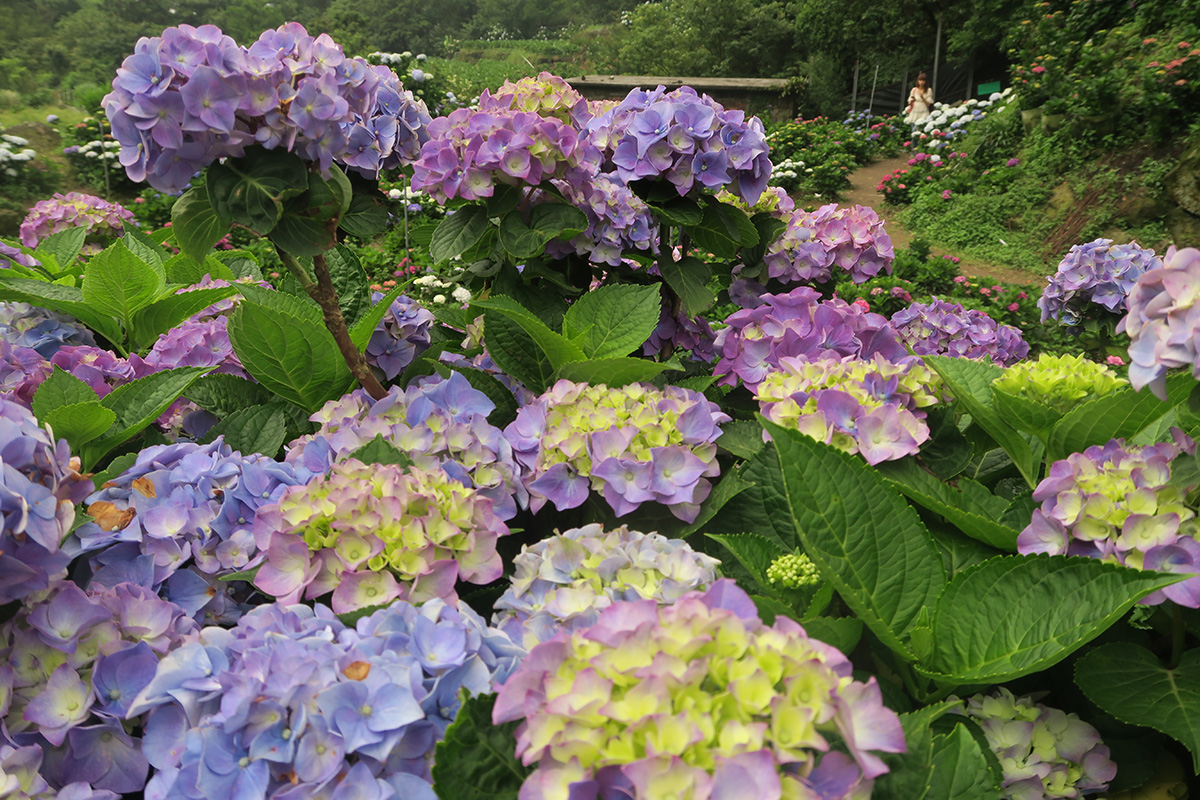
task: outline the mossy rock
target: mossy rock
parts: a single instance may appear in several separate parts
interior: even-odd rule
[[[1200,144],[1193,144],[1180,158],[1179,164],[1163,178],[1163,182],[1169,196],[1181,208],[1192,215],[1200,217]]]
[[[1200,217],[1189,213],[1180,207],[1172,207],[1165,216],[1165,221],[1174,243],[1178,247],[1200,247]]]

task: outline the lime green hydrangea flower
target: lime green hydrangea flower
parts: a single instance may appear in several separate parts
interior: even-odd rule
[[[818,568],[806,554],[800,553],[793,553],[781,556],[773,561],[767,570],[766,576],[771,583],[794,589],[810,586],[814,586],[820,583],[820,574]]]
[[[1009,368],[992,385],[1000,391],[1042,404],[1062,413],[1069,411],[1081,402],[1108,395],[1127,385],[1127,381],[1105,366],[1087,359],[1081,355],[1057,355],[1043,354],[1035,360],[1023,362]]]

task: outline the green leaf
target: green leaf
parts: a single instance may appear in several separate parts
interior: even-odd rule
[[[677,197],[661,203],[648,203],[650,209],[654,215],[672,225],[679,226],[695,226],[702,222],[704,214],[704,209],[692,199],[684,197]]]
[[[358,258],[350,248],[339,244],[326,254],[326,261],[329,268],[332,282],[337,293],[343,316],[348,327],[352,326],[370,308],[372,292],[369,279]]]
[[[454,213],[445,217],[438,225],[433,234],[429,247],[429,254],[435,264],[445,262],[465,252],[478,242],[489,226],[487,212],[482,206],[469,206],[460,209]]]
[[[273,459],[284,443],[286,436],[286,419],[284,413],[280,408],[269,405],[259,405],[242,408],[226,416],[213,426],[212,437],[223,435],[228,446],[244,455],[259,453]]]
[[[121,240],[135,256],[159,271],[163,271],[162,267],[166,259],[167,253],[164,249],[139,231],[135,226],[126,230]]]
[[[101,471],[93,474],[92,479],[97,490],[104,488],[105,484],[115,479],[135,464],[140,452],[132,452],[117,456]]]
[[[685,312],[690,316],[697,316],[710,308],[715,300],[715,295],[706,287],[712,276],[710,264],[690,255],[678,261],[659,262],[659,268],[663,278],[670,287],[683,301]]]
[[[54,257],[61,271],[65,272],[73,266],[82,250],[88,229],[84,227],[72,227],[55,233],[41,241],[34,253],[35,258],[44,264],[44,255],[48,254]]]
[[[372,334],[382,319],[390,309],[395,300],[401,296],[414,279],[410,279],[392,289],[377,303],[372,304],[354,324],[349,327],[350,338],[359,351],[363,351],[369,342]]]
[[[1080,405],[1067,414],[1050,432],[1048,443],[1050,460],[1058,460],[1097,444],[1103,444],[1113,438],[1131,438],[1165,414],[1174,406],[1184,402],[1196,381],[1187,373],[1169,376],[1166,383],[1168,402],[1161,401],[1147,390],[1139,392],[1129,387]]]
[[[524,196],[523,190],[518,187],[505,184],[498,184],[494,186],[492,197],[486,198],[486,209],[489,217],[496,218],[501,217],[517,208]],[[423,244],[428,245],[428,240]]]
[[[743,211],[731,205],[714,200],[705,206],[702,219],[699,224],[686,228],[696,247],[708,251],[721,258],[733,258],[741,247],[752,247],[759,243],[759,233],[752,221]]]
[[[588,219],[583,211],[571,205],[560,203],[544,203],[534,206],[530,214],[530,227],[543,237],[545,241],[556,238],[569,239],[585,231],[588,226]]]
[[[810,637],[820,640],[835,647],[844,654],[850,654],[860,641],[864,626],[860,620],[850,617],[822,617],[818,616],[805,618],[802,623],[803,627]]]
[[[517,800],[520,787],[533,768],[523,766],[515,756],[516,746],[515,731],[519,723],[515,721],[496,725],[491,720],[496,695],[481,695],[465,699],[453,723],[446,730],[444,739],[436,745],[432,774],[435,794],[440,798],[453,798],[457,800]]]
[[[166,259],[163,263],[164,270],[168,284],[186,286],[190,286],[201,282],[208,271],[206,267],[207,258],[198,261],[183,253],[178,253]],[[212,277],[217,278],[214,274]]]
[[[568,309],[563,319],[563,334],[580,346],[588,359],[626,356],[633,352],[647,340],[656,328],[661,314],[661,294],[657,285],[612,284],[600,287],[584,294]]]
[[[217,579],[222,582],[243,581],[252,583],[255,577],[262,566],[262,563],[250,569],[237,571],[220,575]],[[345,615],[338,615],[340,617]]]
[[[165,272],[156,270],[133,254],[122,242],[118,241],[91,259],[84,273],[82,285],[82,295],[85,302],[97,310],[121,320],[131,329],[134,314],[154,301],[165,287]]]
[[[308,173],[304,163],[299,157],[283,149],[265,150],[254,146],[245,157],[212,164],[206,172],[207,193],[210,204],[219,216],[251,228],[260,235],[266,235],[277,225],[283,212],[283,200],[302,193],[308,185]]]
[[[1001,796],[1000,777],[993,772],[992,764],[978,741],[965,724],[958,724],[949,735],[935,737],[933,747],[932,774],[930,792],[931,798],[953,798],[957,800],[993,800]]]
[[[67,440],[73,452],[77,452],[81,446],[99,437],[111,428],[116,418],[116,414],[96,400],[94,395],[90,401],[59,405],[39,419],[50,427],[56,437],[60,437]]]
[[[548,358],[529,334],[511,318],[495,312],[485,313],[485,337],[489,354],[498,367],[505,373],[515,378],[533,391],[539,393],[545,390],[554,379],[555,371]]]
[[[324,326],[271,307],[244,302],[230,316],[228,326],[229,337],[239,359],[248,372],[266,388],[288,401],[294,403],[311,412],[317,411],[324,403],[341,395],[351,382],[350,373],[332,336]]]
[[[382,434],[377,434],[373,439],[350,454],[349,458],[356,459],[366,464],[398,465],[402,467],[408,467],[414,464],[413,460],[405,453],[384,438]]]
[[[1062,418],[1063,413],[1043,404],[1010,392],[993,385],[993,405],[1002,419],[1019,430],[1044,436]]]
[[[62,406],[97,401],[98,397],[95,391],[85,382],[55,364],[51,374],[37,389],[32,399],[31,409],[39,421],[45,422],[48,414],[56,408]]]
[[[219,216],[209,201],[206,189],[202,187],[195,187],[184,193],[172,207],[172,230],[176,240],[184,254],[202,263],[214,245],[228,230],[231,222],[231,218]]]
[[[286,252],[298,257],[310,257],[326,251],[334,246],[336,239],[327,226],[328,221],[317,216],[299,212],[285,211],[278,223],[269,235],[270,240]]]
[[[362,193],[356,193],[352,198],[348,209],[341,219],[339,224],[341,229],[351,235],[366,239],[371,238],[386,230],[389,218],[388,212],[382,203]]]
[[[951,393],[966,409],[977,424],[1006,451],[1031,489],[1038,483],[1041,452],[1040,442],[1035,447],[1004,420],[993,406],[992,382],[1003,374],[1003,369],[990,363],[969,359],[944,356],[925,356],[924,361],[940,375]]]
[[[251,284],[240,284],[236,287],[247,303],[273,310],[322,327],[324,323],[323,312],[316,302],[306,295],[294,295],[265,288]]]
[[[881,754],[889,772],[877,778],[872,791],[871,800],[953,800],[950,796],[932,795],[930,791],[934,765],[934,735],[931,727],[934,721],[959,704],[953,701],[945,701],[898,715],[904,731],[907,750],[904,754]]]
[[[1108,628],[1141,598],[1186,576],[1129,569],[1087,557],[1043,556],[1000,556],[957,574],[937,600],[933,621],[934,650],[927,663],[918,667],[923,672],[954,683],[1000,683],[1051,667]]]
[[[762,427],[758,422],[747,420],[736,420],[722,424],[722,435],[716,440],[717,445],[739,458],[748,460],[752,458],[763,449],[765,444]]]
[[[700,512],[694,522],[684,529],[681,536],[686,537],[696,532],[703,530],[725,505],[742,493],[754,486],[752,482],[743,477],[741,469],[734,469],[726,472],[702,505]]]
[[[649,381],[665,371],[679,368],[668,364],[637,358],[627,357],[623,358],[603,358],[570,362],[562,365],[555,373],[555,377],[579,383],[604,384],[614,388],[626,386],[633,383]]]
[[[148,348],[164,333],[175,327],[185,320],[213,304],[237,293],[237,289],[230,287],[213,287],[169,295],[143,308],[134,315],[133,325],[137,338],[131,343],[138,349]]]
[[[786,222],[767,212],[760,212],[753,215],[751,219],[759,236],[758,243],[748,250],[744,255],[744,264],[752,267],[757,266],[763,261],[767,248],[779,238],[787,226]]]
[[[214,261],[218,262],[237,279],[249,278],[256,281],[263,281],[263,276],[259,263],[251,252],[243,250],[216,251],[208,257],[207,263]]]
[[[120,327],[113,318],[93,308],[83,300],[82,292],[78,288],[4,274],[12,270],[0,270],[0,300],[28,303],[71,315],[115,345],[120,346],[124,340]]]
[[[86,468],[92,466],[108,452],[133,438],[160,416],[199,377],[212,369],[211,367],[185,367],[161,371],[120,386],[100,400],[101,404],[115,413],[116,418],[109,433],[85,446],[81,454]]]
[[[927,410],[926,422],[930,429],[930,439],[921,446],[920,461],[935,475],[944,480],[952,478],[963,472],[971,462],[974,454],[974,446],[957,426],[953,406],[936,406]]]
[[[940,480],[923,469],[911,458],[875,465],[880,474],[911,500],[943,517],[950,523],[969,536],[988,545],[1014,553],[1020,530],[1011,528],[1000,521],[1010,503],[993,495],[983,486],[964,478],[959,480],[959,485],[968,491],[963,491]],[[1029,523],[1027,518],[1021,527]]]
[[[503,315],[517,324],[530,336],[545,355],[552,367],[556,369],[570,362],[584,360],[584,352],[579,346],[551,329],[533,313],[509,297],[498,296],[485,299],[471,301],[472,308],[481,308],[485,310],[485,336],[487,335],[487,320],[498,314]]]
[[[832,583],[845,602],[885,644],[908,660],[915,658],[905,639],[922,609],[931,606],[947,582],[941,558],[928,531],[922,525],[915,511],[861,459],[765,420],[763,424],[774,439],[778,468],[783,478],[783,504],[764,497],[768,513],[792,518],[805,552],[817,565],[823,578]]]
[[[218,417],[226,417],[243,408],[263,405],[271,401],[273,397],[270,391],[261,385],[234,375],[215,373],[204,376],[191,385],[186,393],[186,397]]]
[[[500,243],[511,257],[517,261],[523,261],[541,254],[549,238],[527,226],[522,219],[519,211],[513,211],[503,217],[499,229]]]
[[[776,559],[788,553],[768,538],[754,533],[743,533],[741,534],[706,534],[707,538],[714,540],[723,546],[750,574],[761,588],[765,590],[771,588],[771,583],[767,577],[767,570]]]
[[[1125,723],[1152,728],[1173,738],[1185,746],[1192,755],[1194,771],[1200,775],[1200,649],[1184,651],[1177,667],[1167,670],[1149,650],[1128,642],[1115,642],[1100,646],[1088,653],[1076,663],[1075,681],[1091,701],[1108,713]]]

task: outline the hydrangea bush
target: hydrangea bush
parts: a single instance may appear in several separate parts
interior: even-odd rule
[[[1077,326],[1087,319],[1109,314],[1122,315],[1126,310],[1128,296],[1142,274],[1164,266],[1152,249],[1139,247],[1136,242],[1114,245],[1110,239],[1101,238],[1083,245],[1074,245],[1059,264],[1055,273],[1049,277],[1038,302],[1043,324],[1052,318],[1063,325]]]

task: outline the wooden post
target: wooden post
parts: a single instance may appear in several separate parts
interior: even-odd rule
[[[851,112],[856,111],[859,74],[860,62],[856,59],[855,69],[854,71],[852,89],[852,97]]]
[[[942,38],[943,26],[943,15],[940,11],[937,18],[937,30],[935,44],[935,51],[933,67],[933,73],[930,88],[932,90],[935,101],[938,97],[937,89],[938,77],[938,72],[940,57],[940,47]]]
[[[970,100],[974,95],[974,67],[975,55],[973,50],[969,57],[968,66],[967,82],[966,95],[965,99]]]
[[[868,111],[874,108],[874,98],[878,79],[879,65],[877,64],[875,69],[873,82],[868,107]]]
[[[907,100],[909,88],[907,84],[908,67],[906,66],[904,70],[901,85],[899,110],[898,115],[902,117],[904,116],[907,105]]]

